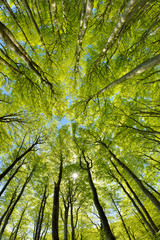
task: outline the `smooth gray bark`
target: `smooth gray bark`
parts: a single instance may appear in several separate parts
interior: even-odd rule
[[[113,87],[114,87],[119,84],[123,83],[123,82],[140,74],[146,71],[147,70],[152,68],[160,64],[160,54],[159,54],[155,56],[150,59],[149,59],[145,61],[129,72],[118,79],[112,82],[102,89],[95,94],[90,97],[87,102],[88,102],[94,98],[94,97],[98,97],[100,94],[105,92]]]
[[[118,37],[119,33],[121,32],[122,28],[130,13],[133,9],[137,2],[137,0],[130,0],[125,9],[122,16],[121,17],[119,21],[114,29],[112,33],[108,39],[106,44],[104,48],[103,49],[102,54],[106,53],[108,49]]]
[[[82,50],[82,45],[83,39],[85,35],[87,28],[89,19],[91,15],[93,7],[94,1],[95,0],[87,0],[85,5],[85,1],[83,0],[82,1],[82,9],[80,23],[80,27],[79,31],[77,44],[76,51],[76,58],[75,71],[78,72],[78,67],[80,59],[80,55]],[[85,6],[86,4],[86,8]]]

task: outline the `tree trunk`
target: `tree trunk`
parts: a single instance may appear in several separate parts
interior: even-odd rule
[[[59,199],[60,187],[62,176],[63,163],[63,159],[61,155],[61,160],[59,172],[59,175],[57,183],[55,181],[54,190],[53,204],[52,219],[52,240],[59,240],[58,226],[59,216]]]
[[[121,187],[125,193],[126,193],[128,197],[131,201],[133,205],[134,206],[141,217],[143,221],[146,225],[152,234],[153,235],[155,235],[155,231],[154,230],[147,220],[146,219],[144,215],[134,200],[131,196],[127,191],[121,182],[112,174],[111,174],[112,176],[117,182]]]
[[[92,180],[91,174],[89,169],[87,170],[88,174],[88,177],[89,181],[93,196],[94,203],[99,214],[103,227],[106,238],[106,240],[115,240],[115,238],[112,233],[107,219],[103,210],[102,206],[100,205],[96,189]]]
[[[41,206],[40,207],[37,221],[36,226],[34,237],[34,240],[39,240],[40,238],[41,231],[43,219],[45,206],[46,205],[46,201],[47,197],[46,194],[47,186],[45,186],[45,188],[43,196],[41,203]]]
[[[68,219],[69,205],[65,206],[63,207],[65,207],[64,218],[64,240],[68,240]]]
[[[82,49],[82,45],[83,39],[85,35],[87,28],[89,19],[91,15],[93,7],[94,1],[95,0],[87,0],[86,3],[86,9],[85,6],[85,1],[83,0],[82,3],[82,10],[81,15],[80,26],[78,35],[78,39],[76,49],[76,58],[75,71],[78,72],[78,69],[80,58],[81,53]]]
[[[42,82],[44,83],[45,82],[51,89],[53,92],[52,86],[53,88],[51,81],[50,83],[46,77],[44,77],[44,74],[42,70],[29,56],[21,46],[16,40],[14,36],[8,28],[1,22],[0,23],[0,37],[10,49],[18,55],[27,65],[31,70],[33,70],[36,75],[40,77],[41,81]],[[28,4],[26,0],[22,0],[27,4]],[[45,49],[47,54],[48,54],[46,47]],[[41,35],[40,30],[38,33]],[[34,22],[35,24],[37,23],[35,22]],[[41,40],[43,40],[42,38]],[[45,47],[45,45],[43,46]],[[38,29],[37,30],[38,32]],[[44,42],[43,43],[44,45]]]
[[[42,232],[40,240],[46,240],[46,235],[50,226],[50,220],[48,215],[48,220],[46,224],[45,225],[43,232]]]
[[[140,200],[135,192],[131,187],[128,182],[124,177],[119,171],[118,169],[112,161],[113,160],[110,160],[112,164],[116,170],[117,172],[122,178],[125,182],[127,186],[133,195],[135,199],[138,203],[142,209],[146,216],[148,220],[155,232],[155,233],[158,232],[158,229],[152,219],[150,215]]]
[[[61,215],[64,225],[64,240],[68,240],[68,220],[69,208],[70,200],[69,202],[70,196],[70,188],[69,186],[69,191],[65,195],[65,197],[63,193],[61,193],[63,201],[64,209],[64,217],[63,219],[63,215],[61,210]]]
[[[103,49],[102,54],[101,52],[100,56],[104,55],[105,52],[106,54],[108,50],[118,38],[118,36],[122,31],[124,25],[127,20],[128,17],[135,6],[137,2],[137,0],[130,0],[125,9],[122,16],[121,17],[119,21],[113,31],[108,39],[106,44],[104,48]],[[146,0],[144,1],[146,4]],[[139,10],[138,8],[137,10]]]
[[[160,195],[160,193],[149,184],[148,183],[144,181],[145,184],[156,193],[159,195]]]
[[[100,229],[99,227],[100,236],[100,240],[105,240],[105,236],[103,228],[102,223],[100,223]]]
[[[115,238],[111,230],[109,225],[108,220],[99,201],[97,191],[94,185],[91,174],[89,164],[87,161],[85,156],[83,152],[83,156],[85,161],[87,165],[87,170],[89,183],[92,191],[93,196],[93,200],[99,215],[104,231],[106,239],[107,240],[115,240]]]
[[[15,236],[11,239],[16,240],[19,228],[22,221],[23,217],[24,214],[26,209],[25,208],[22,212],[20,219],[18,223],[15,231],[14,235]]]
[[[113,87],[121,83],[142,73],[149,69],[150,69],[160,64],[160,54],[159,54],[155,56],[150,59],[147,60],[142,63],[135,68],[118,79],[110,83],[105,87],[89,98],[88,102],[94,98],[94,97],[98,97],[101,93],[103,93]]]
[[[116,42],[117,41],[121,39],[121,37],[125,30],[129,25],[134,18],[140,11],[148,2],[148,0],[139,0],[141,1],[134,0],[130,0],[127,5],[121,17],[113,31],[109,37],[104,47],[99,56],[95,62],[95,63],[93,67],[94,70],[96,65],[97,66],[103,56],[106,55]]]
[[[14,13],[10,7],[6,0],[2,0],[2,2],[7,9],[11,15],[14,21],[21,30],[25,38],[32,50],[34,53],[34,50],[31,45],[31,44],[28,39],[24,31],[23,32],[23,28],[20,26],[19,21],[18,17],[17,19]]]
[[[124,169],[137,184],[142,191],[152,202],[159,211],[160,211],[160,203],[154,195],[144,186],[142,182],[129,168],[116,157],[114,153],[110,152],[112,151],[110,149],[109,152],[115,161]]]
[[[70,207],[71,221],[71,240],[75,240],[75,229],[73,217],[73,203],[70,203]]]
[[[14,235],[16,226],[13,226],[12,231],[11,229],[11,233],[8,240],[13,240]]]
[[[24,163],[24,160],[16,169],[14,173],[13,173],[5,184],[1,191],[0,192],[0,196],[1,196],[9,184],[10,182],[16,174],[20,168]]]
[[[10,170],[11,172],[11,169],[15,166],[18,161],[19,161],[26,155],[31,151],[33,151],[31,150],[35,147],[34,146],[38,144],[38,140],[39,139],[35,140],[35,142],[22,154],[18,157],[16,157],[16,158],[9,166],[4,172],[0,174],[0,180],[4,178],[8,173]]]
[[[57,34],[59,39],[61,40],[60,30],[57,17],[57,8],[56,1],[55,0],[51,0],[52,9],[52,13],[53,17],[56,30]]]
[[[119,215],[122,222],[123,226],[125,230],[129,240],[131,240],[131,238],[126,225],[123,218],[121,213],[116,204],[111,194],[109,194],[114,205],[118,213],[118,215]]]
[[[29,17],[36,29],[42,43],[47,55],[49,56],[48,52],[46,48],[46,46],[41,33],[35,19],[34,18],[34,17],[30,8],[27,0],[23,0],[23,2],[24,6],[27,11]]]
[[[29,176],[27,178],[17,198],[10,209],[9,210],[4,220],[4,222],[0,232],[0,240],[2,239],[2,236],[5,229],[8,223],[10,217],[16,205],[20,199],[24,191],[26,186],[30,180],[33,173],[34,169],[33,169]]]
[[[0,219],[0,227],[1,225],[3,220],[6,215],[9,211],[11,207],[11,206],[13,203],[15,199],[17,192],[17,188],[16,188],[13,193],[10,201],[8,206],[6,210],[3,214]]]
[[[134,211],[135,215],[135,216],[142,225],[145,230],[147,233],[147,235],[148,233],[151,239],[153,238],[151,234],[150,233],[150,232],[147,227],[143,220],[136,211],[135,213]],[[139,226],[139,225],[138,224],[138,226]],[[135,239],[135,238],[134,237],[134,239]]]

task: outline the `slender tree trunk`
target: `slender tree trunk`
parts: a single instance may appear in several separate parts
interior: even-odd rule
[[[58,224],[59,220],[59,199],[60,187],[62,176],[63,163],[63,159],[61,155],[61,160],[59,172],[59,175],[57,183],[55,181],[54,190],[53,204],[52,219],[52,240],[59,240]]]
[[[29,176],[27,178],[17,198],[14,202],[12,206],[9,210],[4,220],[4,222],[0,232],[0,240],[2,239],[2,236],[5,229],[8,223],[10,217],[12,213],[15,208],[16,205],[20,199],[25,189],[25,188],[30,180],[33,173],[34,169],[33,169]]]
[[[124,220],[121,213],[116,204],[111,194],[109,194],[114,205],[118,213],[118,215],[119,215],[122,222],[123,226],[125,230],[129,240],[131,240],[131,238],[128,230]]]
[[[93,196],[93,200],[99,215],[104,231],[106,239],[107,240],[115,240],[115,238],[111,230],[109,225],[108,220],[99,201],[97,191],[94,185],[91,174],[89,165],[88,161],[87,161],[85,156],[83,152],[83,157],[87,165],[87,170],[89,183],[92,191]]]
[[[41,206],[40,207],[37,221],[36,226],[34,237],[34,240],[39,240],[40,238],[41,231],[43,219],[45,206],[46,205],[46,201],[47,197],[46,194],[47,186],[45,186],[45,188],[43,196],[41,203]]]
[[[64,218],[64,240],[68,240],[68,219],[69,205],[65,206],[63,207],[65,207]]]
[[[124,177],[119,171],[115,164],[114,164],[112,160],[110,160],[112,164],[116,170],[119,175],[120,175],[125,182],[127,186],[133,195],[135,199],[138,203],[142,209],[146,216],[148,220],[155,232],[155,233],[158,232],[158,228],[156,226],[149,213],[140,200],[134,190],[133,190],[128,182]]]
[[[16,240],[19,228],[21,223],[26,209],[25,208],[22,212],[20,219],[18,223],[15,231],[14,235],[15,236],[11,239]]]
[[[159,195],[160,195],[160,193],[149,184],[148,183],[144,181],[145,184],[156,193]]]
[[[38,140],[36,140],[25,152],[18,157],[16,157],[16,158],[9,166],[4,172],[0,174],[0,180],[4,178],[8,173],[10,170],[11,172],[11,169],[15,166],[18,161],[19,161],[26,155],[33,150],[34,146],[38,144]]]
[[[82,1],[82,10],[81,14],[80,27],[79,31],[77,44],[76,51],[76,58],[75,71],[79,72],[78,71],[78,67],[80,59],[80,54],[81,54],[83,38],[84,38],[87,28],[89,19],[91,15],[93,7],[94,1],[95,0],[87,0],[86,3],[86,7],[85,5],[85,1],[83,0]]]
[[[34,17],[30,8],[27,0],[23,0],[23,3],[26,10],[30,19],[35,27],[42,43],[47,55],[49,56],[49,54],[46,48],[46,46],[44,40],[37,24],[35,19],[34,18]]]
[[[154,195],[144,186],[142,182],[129,168],[116,157],[114,153],[110,150],[109,151],[109,152],[115,161],[124,169],[137,184],[142,191],[152,202],[159,211],[160,211],[160,203]]]
[[[101,222],[100,225],[100,230],[99,228],[100,236],[100,240],[105,240],[105,237],[103,227]]]
[[[0,58],[0,62],[4,64],[6,66],[12,70],[12,72],[14,72],[18,77],[20,75],[26,79],[32,86],[35,86],[39,91],[40,89],[40,88],[37,83],[33,82],[26,74],[25,76],[25,73],[14,67],[12,66],[14,65],[9,64],[6,60],[1,57]]]
[[[101,54],[102,56],[105,52],[106,54],[108,50],[118,38],[118,36],[122,30],[124,24],[131,12],[135,6],[137,2],[137,0],[130,0],[125,9],[122,16],[121,17],[119,21],[113,31],[108,39],[106,44]],[[145,1],[146,3],[146,0]]]
[[[118,79],[110,83],[105,87],[99,91],[95,94],[91,96],[88,100],[88,102],[94,98],[94,97],[98,97],[101,93],[103,93],[113,87],[121,83],[142,73],[149,69],[150,69],[160,64],[160,54],[159,54],[155,56],[150,59],[145,61],[129,72]]]
[[[13,226],[13,227],[10,234],[9,239],[9,240],[13,240],[13,238],[16,226]]]
[[[48,215],[47,223],[46,223],[42,233],[40,237],[40,240],[46,240],[46,235],[50,226],[50,220]]]
[[[37,65],[33,62],[29,56],[21,46],[16,40],[14,36],[8,28],[1,22],[0,23],[0,36],[1,38],[10,49],[14,52],[26,63],[28,67],[34,71],[39,77],[40,75],[40,74],[37,70],[34,65],[36,65],[37,68]]]
[[[11,49],[12,50],[22,59],[27,63],[32,62],[32,61],[28,54],[27,53],[21,46],[17,41],[16,39],[10,30],[1,22],[0,23],[0,35],[5,42]]]
[[[31,70],[33,70],[36,75],[40,78],[42,83],[46,83],[54,93],[52,83],[48,81],[48,80],[44,75],[44,73],[40,67],[34,62],[33,61],[25,51],[16,40],[15,38],[9,29],[1,22],[0,23],[0,37],[10,49],[18,55],[27,65]],[[22,0],[27,4],[28,4],[26,0]],[[6,61],[1,58],[1,61],[5,62]],[[48,53],[46,49],[45,47],[46,53]],[[49,54],[48,55],[49,57]]]
[[[126,26],[129,25],[130,22],[133,18],[144,6],[148,1],[146,0],[140,0],[139,3],[137,0],[130,0],[125,9],[119,21],[108,39],[106,44],[101,54],[102,56],[105,52],[106,54],[108,51],[112,46],[117,39],[121,37],[123,31]],[[138,3],[137,5],[137,1]]]
[[[146,225],[148,229],[149,229],[153,236],[154,234],[155,236],[155,232],[154,230],[147,220],[146,219],[143,213],[138,206],[134,200],[131,196],[127,191],[123,185],[113,174],[113,173],[111,174],[112,176],[117,182],[121,187],[125,193],[126,193],[128,197],[131,201],[133,205],[134,206],[141,217],[143,221]]]
[[[59,185],[56,183],[55,182],[54,189],[54,194],[53,205],[52,220],[52,240],[59,240],[58,224],[59,218]]]
[[[140,222],[147,233],[152,239],[152,236],[146,225],[143,220],[137,212],[134,212],[136,217],[137,217],[138,221]],[[134,239],[135,239],[135,238],[134,237]]]
[[[13,193],[10,201],[8,206],[6,210],[3,214],[0,219],[0,227],[1,225],[3,220],[6,215],[6,213],[7,215],[9,211],[11,207],[11,206],[14,202],[17,192],[17,188],[16,188]]]
[[[103,56],[107,54],[108,52],[113,46],[121,37],[125,30],[129,25],[135,16],[139,13],[141,9],[143,9],[146,4],[147,6],[148,0],[138,0],[140,1],[134,0],[130,0],[127,5],[123,12],[122,16],[120,18],[116,26],[111,34],[108,39],[104,47],[99,56],[95,62],[95,63],[93,67],[94,70],[96,65],[97,66]]]
[[[73,215],[73,203],[71,203],[70,206],[71,222],[71,240],[75,240],[75,229]]]
[[[88,173],[88,177],[89,181],[93,196],[94,203],[96,207],[100,217],[103,227],[106,238],[106,240],[115,240],[115,238],[112,233],[107,219],[103,210],[102,206],[100,205],[96,189],[93,182],[91,174],[89,169],[87,171]]]
[[[24,163],[24,160],[16,169],[14,173],[13,173],[5,184],[1,191],[0,192],[0,196],[1,196],[9,184],[10,182],[16,174],[20,168]]]
[[[59,26],[57,16],[57,7],[56,0],[51,0],[52,10],[53,17],[56,30],[58,38],[61,40],[61,38]]]
[[[7,9],[11,15],[14,21],[21,30],[26,40],[30,46],[33,52],[34,50],[31,45],[31,44],[28,39],[24,31],[23,32],[23,28],[20,26],[18,18],[17,19],[14,13],[10,7],[10,6],[7,2],[6,0],[2,0],[2,2]]]

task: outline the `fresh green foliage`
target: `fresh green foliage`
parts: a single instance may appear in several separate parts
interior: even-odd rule
[[[120,240],[125,239],[147,240],[158,239],[160,218],[158,208],[160,209],[160,183],[159,179],[160,163],[159,155],[160,151],[160,47],[160,27],[160,2],[143,0],[106,1],[88,0],[0,0],[0,152],[1,186],[0,211],[0,239],[21,239],[48,240],[52,239],[52,217],[54,185],[58,181],[60,164],[63,158],[62,180],[60,188],[59,221],[59,238],[64,240],[65,204],[69,205],[68,220],[68,239],[77,240],[105,239],[104,230],[97,210],[93,203],[93,192],[90,187],[87,172],[87,163],[82,155],[85,154],[100,203],[106,215],[115,238]],[[77,173],[78,177],[74,180],[73,173]],[[70,234],[74,231],[74,238]],[[150,198],[147,191],[151,193]]]

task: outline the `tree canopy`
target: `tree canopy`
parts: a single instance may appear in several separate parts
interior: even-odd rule
[[[104,1],[86,0],[0,0],[0,133],[0,181],[0,239],[69,240],[105,240],[135,240],[141,240],[159,239],[160,221],[160,186],[159,182],[160,160],[160,91],[160,2],[152,0],[110,0]]]

